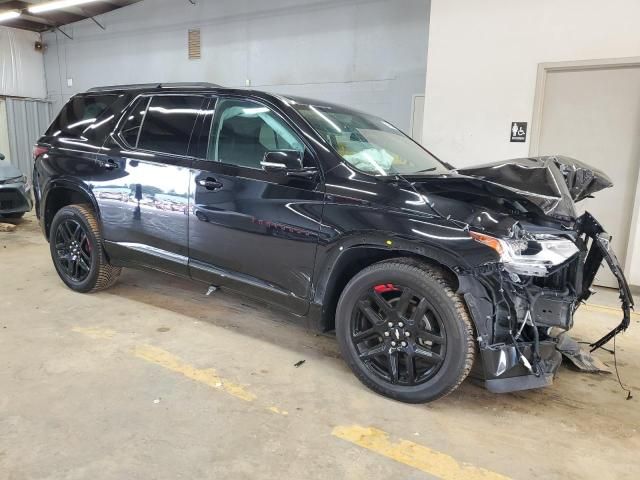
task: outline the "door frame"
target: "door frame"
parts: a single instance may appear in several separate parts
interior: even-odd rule
[[[539,156],[539,146],[542,128],[542,119],[546,82],[548,72],[567,71],[576,71],[619,68],[640,67],[640,56],[632,57],[613,58],[572,61],[546,62],[538,64],[530,138],[529,149],[529,156]],[[631,224],[625,257],[624,273],[628,275],[630,274],[634,251],[633,247],[636,241],[640,239],[636,239],[636,226],[640,219],[640,172],[639,172],[635,191]]]

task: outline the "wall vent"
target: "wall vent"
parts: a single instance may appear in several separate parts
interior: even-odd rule
[[[201,59],[201,36],[200,29],[188,29],[188,58],[192,60]]]

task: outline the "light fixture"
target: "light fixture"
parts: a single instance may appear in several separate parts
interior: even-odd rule
[[[40,13],[58,9],[62,9],[70,7],[88,3],[98,1],[96,0],[57,0],[53,1],[37,4],[28,7],[28,11],[31,13]]]
[[[20,11],[14,10],[10,10],[8,11],[0,12],[0,22],[1,22],[14,19],[20,17],[21,13]]]

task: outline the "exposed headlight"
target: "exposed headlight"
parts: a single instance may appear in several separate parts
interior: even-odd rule
[[[542,277],[548,275],[550,270],[568,260],[580,251],[570,239],[551,235],[541,235],[535,236],[531,239],[506,239],[498,238],[476,232],[469,232],[474,239],[492,248],[498,253],[506,271],[519,275],[534,276]]]
[[[27,179],[26,175],[22,175],[20,176],[4,179],[0,179],[0,184],[7,184],[22,183],[26,183]]]

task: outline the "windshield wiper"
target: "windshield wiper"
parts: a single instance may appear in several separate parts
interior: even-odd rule
[[[410,174],[413,175],[419,174],[421,173],[425,173],[429,172],[434,171],[438,168],[436,167],[432,167]]]

